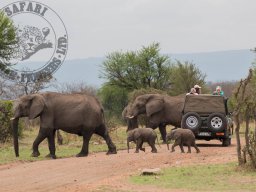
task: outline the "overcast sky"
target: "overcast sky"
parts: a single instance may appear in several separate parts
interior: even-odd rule
[[[113,51],[128,50],[136,50],[153,42],[159,42],[161,46],[161,53],[187,53],[216,51],[225,50],[248,49],[252,48],[256,46],[256,0],[71,0],[37,0],[47,5],[57,12],[64,22],[68,32],[69,40],[69,47],[67,59],[82,58],[104,56]],[[1,0],[0,4],[1,8],[16,1],[6,0]]]

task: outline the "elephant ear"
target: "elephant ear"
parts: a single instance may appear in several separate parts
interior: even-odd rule
[[[43,97],[40,95],[34,95],[31,100],[31,104],[29,112],[29,119],[33,119],[35,118],[43,111],[45,104]]]
[[[153,98],[149,100],[146,105],[146,113],[148,117],[155,113],[156,113],[162,110],[164,106],[164,100],[161,98]]]

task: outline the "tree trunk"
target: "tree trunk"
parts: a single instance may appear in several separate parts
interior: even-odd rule
[[[241,165],[243,164],[243,160],[241,150],[241,145],[239,131],[240,131],[240,127],[239,114],[235,114],[234,117],[234,119],[236,126],[235,130],[237,143],[237,152],[238,160],[238,164]]]

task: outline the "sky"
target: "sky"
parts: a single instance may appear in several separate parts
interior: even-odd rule
[[[192,53],[230,50],[249,49],[256,46],[256,24],[255,20],[256,16],[256,0],[75,0],[71,1],[57,0],[38,0],[38,2],[45,4],[58,13],[65,25],[68,35],[68,53],[66,59],[71,59],[95,57],[102,57],[114,51],[138,50],[143,46],[147,46],[154,42],[160,42],[161,53]],[[8,4],[15,2],[11,0],[0,0],[0,7],[4,7]]]

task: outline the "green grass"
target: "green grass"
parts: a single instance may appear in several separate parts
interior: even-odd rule
[[[40,156],[36,158],[30,156],[32,152],[32,144],[38,133],[38,128],[34,128],[28,132],[28,130],[24,131],[23,136],[19,141],[19,151],[20,155],[17,159],[14,154],[13,143],[0,144],[0,164],[4,164],[19,161],[33,161],[44,160],[46,155],[49,154],[48,144],[46,138],[39,146]],[[72,134],[61,132],[61,133],[64,138],[64,145],[58,145],[56,141],[56,154],[58,158],[62,158],[75,156],[76,154],[80,152],[82,145],[82,137],[77,136]],[[111,132],[110,135],[118,150],[127,148],[126,141],[126,128],[120,127],[115,131]],[[100,137],[94,134],[90,142],[89,149],[89,153],[98,152],[107,152],[108,148],[104,140]]]
[[[173,189],[181,189],[187,191],[250,191],[256,191],[256,172],[245,171],[243,170],[238,170],[236,163],[228,163],[230,164],[204,165],[168,168],[164,170],[162,175],[156,176],[132,176],[129,180],[133,183],[143,185],[152,185],[164,188]]]

